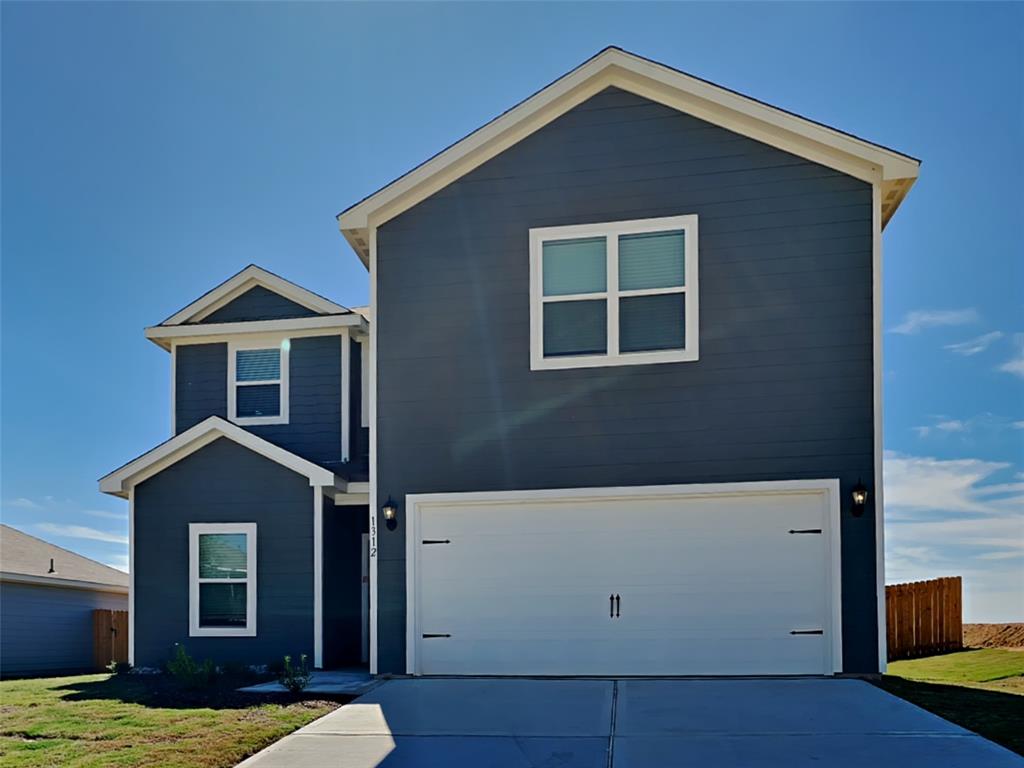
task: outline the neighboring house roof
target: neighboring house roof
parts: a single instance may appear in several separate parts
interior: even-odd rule
[[[882,186],[882,226],[894,213],[918,175],[920,160],[763,102],[616,47],[609,47],[504,113],[338,215],[339,229],[364,263],[369,264],[369,229],[397,216],[606,88],[616,87],[853,176]]]
[[[7,525],[0,525],[0,580],[7,581],[98,589],[105,591],[126,591],[129,583],[128,574],[23,532]]]
[[[322,328],[355,326],[366,332],[365,322],[362,316],[343,306],[327,299],[258,266],[251,264],[203,295],[156,326],[145,329],[145,337],[169,351],[172,340],[237,334],[282,331],[301,331]],[[252,320],[241,322],[202,322],[214,313],[257,286],[273,292],[313,312],[315,316],[280,319]]]
[[[150,450],[100,479],[99,484],[102,492],[127,499],[130,488],[220,438],[226,438],[308,478],[311,486],[335,486],[336,480],[334,472],[299,456],[217,416],[212,416]]]

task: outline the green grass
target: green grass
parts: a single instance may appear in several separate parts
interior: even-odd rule
[[[168,768],[218,768],[232,766],[245,757],[337,707],[342,701],[310,700],[284,694],[270,696],[239,693],[233,689],[237,682],[225,681],[210,689],[186,691],[164,676],[111,676],[105,674],[0,682],[0,763],[6,768],[132,766],[164,766]]]
[[[979,734],[1024,756],[1024,677],[1024,651],[997,649],[980,649],[918,659],[893,662],[888,665],[888,673],[877,683],[880,687],[923,708]]]
[[[888,666],[889,673],[906,679],[957,684],[983,684],[1024,676],[1024,651],[1000,649],[978,649],[925,658],[892,662]],[[1021,679],[1018,684],[1024,683]]]

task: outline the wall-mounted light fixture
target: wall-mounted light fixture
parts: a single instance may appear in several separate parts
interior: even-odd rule
[[[859,478],[857,483],[851,491],[852,503],[852,516],[859,517],[863,515],[868,496],[868,490]]]
[[[382,507],[382,511],[386,526],[390,530],[394,530],[397,526],[397,506],[390,496]]]

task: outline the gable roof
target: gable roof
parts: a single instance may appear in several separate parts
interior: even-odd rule
[[[50,583],[56,586],[73,586],[67,582],[80,582],[76,586],[99,585],[114,586],[126,591],[129,581],[128,574],[48,542],[7,525],[0,525],[0,561],[4,580],[38,583]],[[54,573],[49,572],[52,559]]]
[[[350,314],[350,310],[254,264],[251,264],[160,323],[160,327],[197,323],[256,286],[261,286],[320,315]]]
[[[608,87],[617,87],[775,147],[882,187],[882,225],[888,222],[918,176],[920,161],[910,156],[803,117],[616,47],[608,47],[587,61],[444,150],[338,215],[339,229],[365,265],[369,260],[369,228],[388,221]]]
[[[220,438],[226,438],[308,478],[311,486],[329,486],[333,489],[336,477],[332,471],[288,451],[218,416],[211,416],[198,424],[173,437],[103,477],[99,482],[100,491],[127,499],[130,488]]]

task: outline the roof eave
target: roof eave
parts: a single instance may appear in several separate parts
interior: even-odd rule
[[[685,112],[872,183],[917,178],[920,164],[919,160],[757,100],[617,48],[605,50],[389,184],[337,215],[340,230],[365,265],[369,263],[369,231],[490,159],[606,87],[615,86]]]

